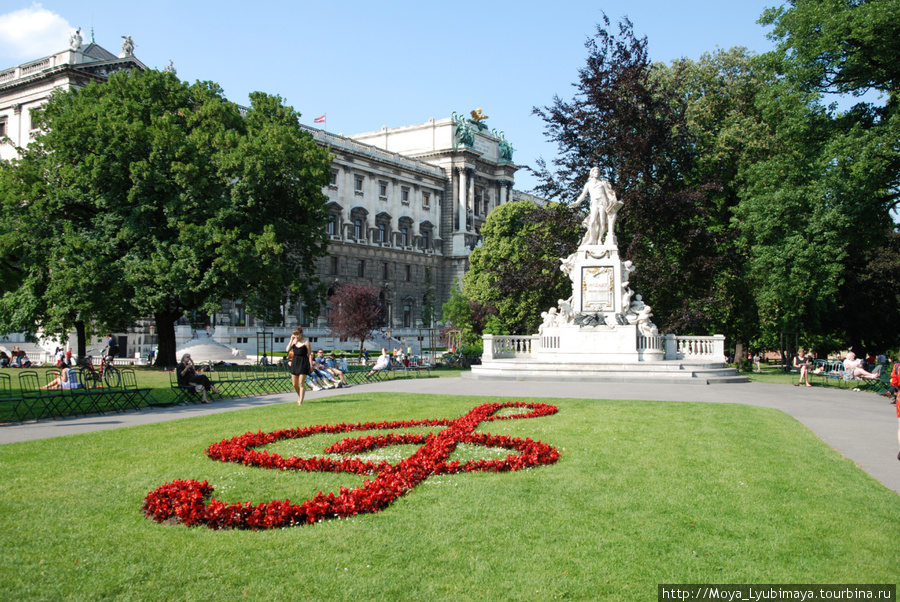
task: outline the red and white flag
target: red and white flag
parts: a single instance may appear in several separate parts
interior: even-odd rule
[[[314,123],[324,123],[326,120],[326,116],[324,113],[323,115],[319,117],[314,119]]]

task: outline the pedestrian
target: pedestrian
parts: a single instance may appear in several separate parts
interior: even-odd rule
[[[297,326],[294,330],[286,350],[289,354],[290,368],[291,378],[293,387],[298,396],[298,406],[303,404],[305,393],[305,389],[304,384],[306,379],[312,372],[311,362],[312,356],[311,343],[304,335],[303,327]]]

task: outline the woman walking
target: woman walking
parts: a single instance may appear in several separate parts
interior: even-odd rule
[[[299,325],[294,330],[286,350],[289,354],[290,358],[290,368],[292,383],[294,388],[298,395],[298,405],[302,405],[305,393],[305,389],[304,385],[307,376],[311,371],[310,359],[312,354],[310,341],[304,337],[303,330]]]

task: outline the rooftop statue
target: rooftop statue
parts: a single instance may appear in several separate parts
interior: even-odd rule
[[[123,39],[122,48],[122,56],[132,56],[136,45],[132,40],[131,36],[121,36]]]
[[[483,114],[481,106],[476,109],[471,111],[470,114],[473,121],[477,123],[488,119],[488,116]]]
[[[83,38],[81,34],[81,30],[79,26],[74,34],[71,35],[69,39],[69,43],[71,50],[78,51],[82,46],[83,42]]]
[[[606,179],[600,179],[600,170],[597,166],[590,170],[590,174],[582,192],[576,200],[568,206],[577,207],[581,205],[589,194],[590,198],[590,206],[588,215],[582,223],[588,230],[579,245],[579,249],[587,246],[600,245],[617,245],[614,233],[614,225],[617,212],[624,204],[618,200],[612,187]]]

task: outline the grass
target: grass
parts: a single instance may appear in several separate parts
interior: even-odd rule
[[[900,538],[896,495],[868,476],[793,419],[775,410],[740,405],[627,401],[520,399],[556,403],[561,412],[549,417],[489,423],[483,431],[539,439],[561,450],[558,464],[514,473],[486,473],[433,477],[380,513],[271,532],[221,531],[156,524],[140,515],[141,500],[151,490],[175,478],[208,479],[220,500],[257,502],[288,498],[297,503],[317,492],[360,483],[358,476],[282,473],[211,461],[202,452],[209,444],[244,432],[325,423],[455,417],[493,398],[373,394],[361,392],[309,403],[299,409],[291,403],[130,428],[0,446],[0,543],[8,560],[0,569],[0,589],[7,599],[76,599],[114,597],[124,599],[358,599],[415,600],[654,599],[657,583],[897,583],[896,543]],[[307,455],[335,439],[276,443],[270,450]],[[496,449],[461,449],[463,457],[496,457]],[[415,448],[381,450],[396,459]]]

